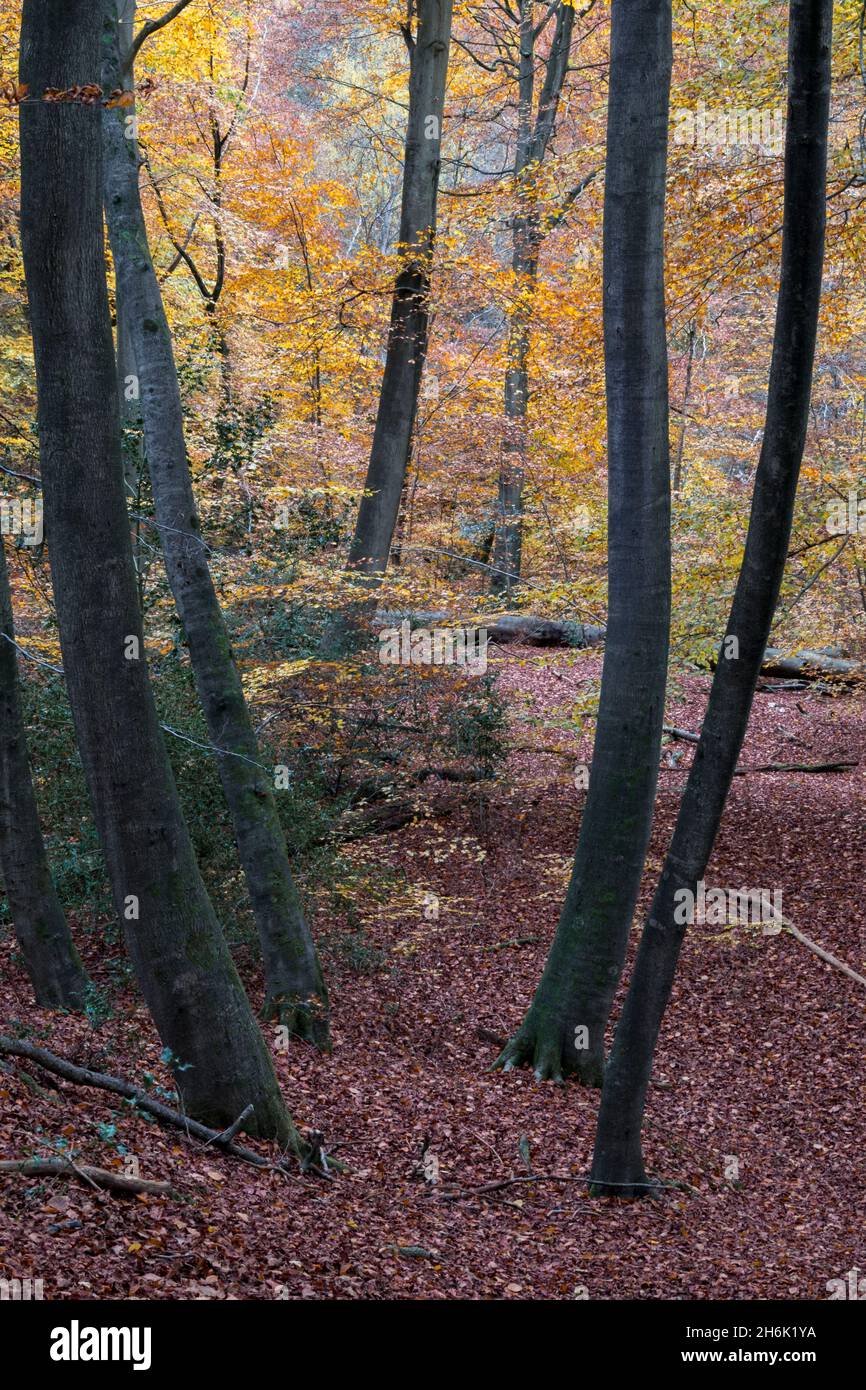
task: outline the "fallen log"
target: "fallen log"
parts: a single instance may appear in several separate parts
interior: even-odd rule
[[[23,1160],[0,1160],[0,1172],[35,1177],[54,1176],[77,1177],[93,1185],[126,1194],[177,1195],[169,1182],[148,1180],[89,1165],[75,1163],[70,1159],[56,1158],[49,1159],[36,1158]]]
[[[518,644],[535,646],[584,648],[604,643],[607,627],[566,620],[551,620],[528,615],[502,615],[481,620],[487,632],[488,641],[500,644]]]
[[[845,682],[856,682],[863,679],[864,673],[861,663],[836,657],[819,650],[802,650],[786,657],[781,649],[767,647],[762,668],[762,675],[810,680],[829,679]]]
[[[514,614],[476,616],[470,619],[460,618],[443,611],[423,612],[378,611],[374,619],[375,629],[399,628],[403,622],[409,621],[411,630],[462,627],[483,628],[487,634],[488,642],[502,644],[518,644],[548,647],[572,647],[579,648],[597,645],[605,641],[606,627],[567,620],[547,619],[532,615]]]
[[[484,627],[489,642],[502,645],[519,644],[531,646],[585,648],[603,644],[606,638],[606,626],[561,619],[551,619],[525,614],[507,614],[476,617],[470,620],[458,618],[444,611],[422,612],[378,611],[374,619],[375,628],[398,627],[407,620],[411,629],[445,627]],[[809,682],[827,679],[838,682],[853,683],[863,680],[866,673],[861,662],[845,659],[836,654],[843,648],[835,647],[804,649],[787,656],[778,648],[767,647],[761,672],[764,677],[794,678],[788,688],[797,688],[793,680]]]

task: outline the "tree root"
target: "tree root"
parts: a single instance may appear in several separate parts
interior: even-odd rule
[[[634,1178],[620,1182],[602,1181],[595,1181],[590,1178],[588,1194],[591,1198],[642,1199],[659,1200],[662,1196],[665,1188],[674,1186],[674,1184],[666,1184],[648,1177],[644,1174],[641,1178]],[[696,1189],[688,1187],[689,1192],[697,1193]],[[675,1185],[687,1187],[684,1183]]]
[[[505,1072],[524,1067],[532,1069],[536,1079],[540,1081],[549,1080],[559,1085],[564,1085],[567,1079],[575,1079],[581,1084],[594,1088],[600,1088],[603,1080],[603,1061],[592,1054],[576,1054],[584,1059],[579,1063],[565,1057],[560,1037],[544,1037],[537,1033],[534,1028],[525,1024],[508,1043],[493,1064],[491,1070],[501,1070]]]

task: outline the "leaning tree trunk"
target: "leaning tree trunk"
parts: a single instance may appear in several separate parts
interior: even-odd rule
[[[807,428],[821,287],[826,209],[826,171],[831,72],[832,0],[791,0],[789,24],[788,101],[781,275],[765,426],[744,557],[695,758],[684,793],[672,841],[641,940],[631,984],[617,1030],[604,1084],[592,1170],[597,1194],[640,1195],[650,1190],[641,1152],[641,1127],[655,1048],[687,923],[679,924],[684,890],[694,894],[707,866],[741,748],[782,581]]]
[[[87,979],[73,942],[52,878],[42,836],[28,756],[26,735],[20,703],[12,608],[3,541],[0,537],[0,863],[15,934],[39,1006],[81,1010],[85,1003]]]
[[[416,0],[417,28],[414,38],[407,24],[404,33],[410,53],[409,111],[406,137],[399,243],[400,266],[394,287],[388,345],[369,465],[349,555],[348,568],[366,577],[372,585],[386,570],[408,462],[427,345],[430,283],[436,228],[436,212],[440,167],[441,129],[452,22],[452,0]]]
[[[20,110],[22,243],[36,366],[39,440],[46,525],[65,674],[85,774],[126,943],[145,999],[169,1054],[183,1102],[191,1115],[216,1127],[227,1127],[251,1103],[253,1130],[297,1146],[300,1142],[284,1106],[271,1062],[199,873],[161,735],[148,675],[124,498],[115,364],[108,303],[103,232],[100,73],[101,7],[88,0],[24,0],[19,77],[31,94]],[[67,101],[40,101],[48,88],[67,92],[79,88]]]
[[[544,974],[523,1024],[497,1062],[504,1068],[529,1063],[540,1077],[560,1078],[569,1072],[588,1085],[602,1083],[605,1027],[622,968],[650,832],[660,752],[668,654],[670,602],[670,493],[663,245],[669,93],[672,58],[671,0],[638,0],[613,5],[604,220],[604,316],[609,468],[609,613],[596,737],[587,798],[568,892]]]
[[[285,1023],[292,1032],[324,1048],[329,1047],[327,993],[316,950],[295,888],[274,794],[273,775],[261,765],[259,750],[219,602],[212,580],[194,497],[185,444],[182,406],[169,326],[150,253],[139,188],[139,156],[128,122],[132,107],[120,106],[105,111],[103,122],[106,218],[115,266],[119,317],[130,337],[137,372],[147,459],[168,577],[188,643],[193,672],[212,743],[222,752],[217,762],[250,895],[263,955],[266,997],[262,1016]],[[105,46],[114,59],[107,64],[107,89],[118,88],[121,64],[116,41],[116,0],[107,0]]]

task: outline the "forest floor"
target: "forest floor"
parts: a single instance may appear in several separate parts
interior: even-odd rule
[[[565,725],[584,683],[599,674],[598,654],[512,650],[496,658],[500,686],[512,698],[513,743],[562,751],[513,753],[507,779],[475,790],[427,781],[418,823],[353,845],[358,862],[379,866],[394,889],[362,914],[363,939],[321,923],[333,1008],[334,1055],[323,1058],[300,1044],[274,1056],[284,1090],[298,1123],[323,1131],[348,1170],[332,1180],[265,1174],[128,1113],[109,1095],[56,1081],[26,1063],[0,1074],[0,1158],[49,1155],[65,1140],[81,1161],[120,1167],[119,1144],[138,1159],[142,1177],[170,1180],[181,1199],[112,1196],[72,1181],[5,1178],[0,1186],[0,1276],[43,1278],[45,1298],[489,1298],[826,1299],[828,1282],[866,1264],[866,1157],[862,1068],[866,1036],[866,991],[786,934],[764,935],[760,926],[690,928],[658,1052],[647,1117],[645,1152],[649,1170],[677,1186],[655,1201],[591,1200],[583,1182],[591,1155],[598,1093],[489,1071],[501,1041],[517,1026],[539,978],[568,876],[584,793],[574,788],[574,761],[591,753]],[[842,774],[755,774],[736,777],[707,884],[781,890],[785,916],[861,974],[866,960],[863,833],[866,784],[866,711],[861,697],[790,691],[757,694],[742,764],[861,759],[861,766]],[[139,1082],[148,1070],[170,1085],[154,1030],[136,995],[125,989],[100,1027],[34,1010],[8,936],[0,946],[0,1015],[6,1028],[25,1023],[32,1040],[71,1060]],[[692,746],[680,743],[665,749],[652,847],[641,901],[646,907],[670,834]],[[698,730],[709,679],[680,677],[666,719],[678,726]],[[521,1183],[478,1196],[464,1189],[526,1175],[526,1142],[533,1173],[578,1181]],[[255,1000],[262,986],[241,955],[239,963]],[[111,974],[104,954],[87,962],[98,980]],[[20,1077],[36,1072],[41,1095]]]

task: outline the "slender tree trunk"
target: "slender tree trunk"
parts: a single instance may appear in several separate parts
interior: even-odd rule
[[[660,753],[668,652],[670,604],[670,491],[663,246],[669,93],[672,56],[670,0],[623,0],[613,6],[604,221],[604,316],[609,475],[609,617],[593,762],[570,885],[546,968],[525,1021],[498,1061],[501,1067],[530,1064],[541,1078],[573,1074],[586,1084],[602,1083],[605,1027],[622,968],[650,832]]]
[[[170,331],[150,253],[140,197],[136,140],[128,138],[130,107],[119,107],[104,112],[105,209],[115,266],[118,304],[131,339],[138,374],[147,459],[169,581],[187,639],[198,692],[212,743],[226,752],[217,761],[250,894],[264,961],[266,995],[264,1017],[285,1023],[295,1034],[328,1048],[327,992],[317,955],[292,876],[274,793],[273,775],[263,765],[201,535],[185,444],[182,407]],[[116,87],[119,64],[113,31],[114,0],[106,3],[106,50],[115,53],[106,87]]]
[[[682,486],[683,472],[683,460],[694,360],[696,337],[696,325],[694,321],[689,324],[687,366],[682,407],[682,416],[673,475],[673,492],[678,494]]]
[[[526,462],[530,335],[538,273],[539,252],[544,238],[536,204],[534,182],[537,167],[544,159],[553,130],[568,68],[575,13],[574,6],[561,4],[547,62],[537,115],[533,121],[536,56],[535,6],[532,0],[520,0],[517,73],[518,85],[518,123],[515,170],[518,207],[513,220],[512,268],[514,273],[515,299],[509,323],[504,397],[505,431],[498,489],[497,520],[492,561],[491,592],[509,595],[521,576],[523,536],[524,489]]]
[[[119,401],[123,447],[123,466],[127,500],[138,504],[143,466],[142,425],[138,376],[130,329],[121,296],[116,285],[115,299],[116,349]],[[112,43],[117,43],[121,52],[129,51],[133,43],[136,6],[135,0],[116,0],[115,25],[116,38],[112,34]],[[114,76],[114,84],[129,92],[134,90],[134,78],[132,72]],[[125,113],[130,118],[127,128],[131,137],[134,132],[134,113],[128,107]]]
[[[641,1195],[648,1190],[641,1149],[641,1128],[653,1057],[684,934],[682,889],[694,894],[707,866],[741,748],[782,581],[807,428],[821,287],[826,209],[826,171],[831,72],[832,0],[790,0],[785,188],[781,273],[764,438],[757,472],[745,552],[725,637],[714,676],[707,712],[669,851],[644,931],[605,1079],[592,1170],[596,1192]]]
[[[142,421],[140,405],[140,392],[136,362],[129,325],[118,294],[116,306],[116,349],[119,401],[123,447],[122,455],[126,498],[134,502],[138,499],[143,466],[142,433]]]
[[[349,568],[375,581],[386,571],[409,457],[428,338],[429,294],[436,228],[436,212],[440,167],[441,131],[452,22],[452,0],[416,0],[417,26],[414,37],[407,25],[404,31],[410,55],[409,113],[406,137],[400,233],[400,267],[394,287],[388,345],[370,460],[349,557]]]
[[[515,298],[508,329],[507,360],[504,393],[505,433],[498,489],[497,521],[493,551],[491,591],[508,595],[521,574],[523,494],[525,473],[530,327],[537,276],[539,237],[532,189],[527,174],[533,163],[533,99],[535,75],[534,0],[520,0],[518,88],[518,128],[515,167],[518,207],[513,220],[512,266]]]
[[[74,944],[51,875],[41,831],[28,756],[26,735],[20,703],[12,608],[3,541],[0,537],[0,864],[15,933],[38,1005],[79,1010],[84,1007],[87,979]]]
[[[20,108],[22,245],[37,375],[39,440],[46,526],[65,673],[85,775],[127,946],[144,996],[171,1059],[181,1097],[190,1115],[215,1127],[227,1127],[251,1103],[253,1131],[297,1146],[300,1142],[283,1104],[270,1059],[198,871],[157,719],[147,668],[123,489],[116,372],[107,293],[103,231],[101,103],[97,100],[39,101],[46,89],[99,88],[103,9],[89,0],[24,0],[19,73],[31,96]]]

